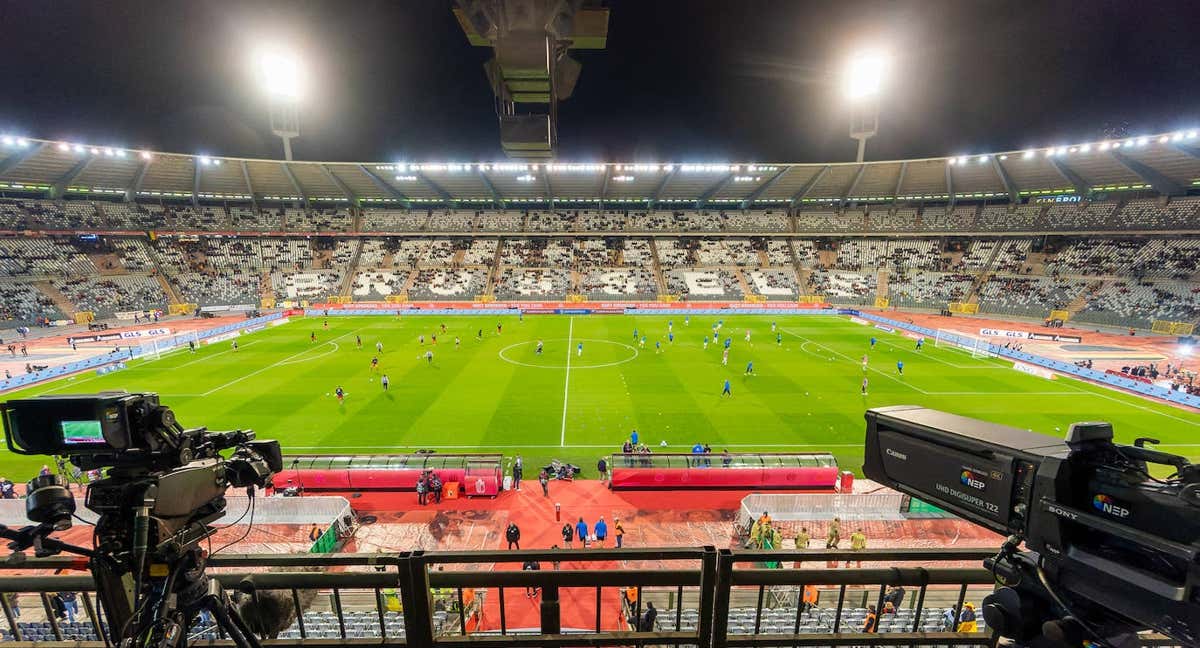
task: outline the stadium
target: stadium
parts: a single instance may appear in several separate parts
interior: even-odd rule
[[[12,132],[0,135],[0,303],[4,400],[118,391],[156,393],[185,426],[253,431],[281,443],[284,463],[258,501],[231,492],[209,569],[231,591],[250,573],[284,600],[277,629],[255,629],[260,638],[307,645],[522,646],[621,645],[984,645],[994,638],[980,608],[996,582],[980,561],[993,556],[1007,535],[865,476],[864,412],[902,404],[929,408],[1061,439],[1075,422],[1111,422],[1118,444],[1151,437],[1158,451],[1199,459],[1200,395],[1194,329],[1200,315],[1200,122],[1167,130],[1107,130],[1094,136],[936,157],[865,160],[866,143],[889,127],[875,96],[849,110],[858,161],[699,161],[685,157],[603,159],[562,156],[556,103],[570,97],[580,70],[566,52],[606,49],[608,3],[569,2],[551,25],[575,38],[540,75],[523,76],[548,38],[490,23],[498,6],[550,2],[458,2],[441,8],[471,46],[496,53],[487,74],[499,106],[500,148],[487,159],[415,154],[387,160],[293,159],[292,140],[303,143],[303,103],[286,88],[272,96],[269,130],[283,139],[284,158],[195,154]],[[0,562],[1,640],[110,645],[98,587],[77,560],[33,552]],[[90,547],[97,516],[85,510],[84,492],[104,474],[55,457],[0,451],[0,524],[24,527],[35,474],[59,474],[82,515],[58,537]],[[229,641],[208,613],[194,618],[187,641]],[[1177,634],[1142,634],[1133,645],[1193,645]]]

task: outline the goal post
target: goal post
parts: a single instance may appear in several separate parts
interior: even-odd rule
[[[938,328],[936,332],[933,346],[943,348],[954,348],[968,352],[973,357],[979,358],[988,357],[996,357],[989,339],[949,329]]]

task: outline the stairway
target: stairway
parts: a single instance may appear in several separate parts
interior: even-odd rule
[[[1087,288],[1066,305],[1065,309],[1073,315],[1081,311],[1087,306],[1088,300],[1088,296],[1099,290],[1103,285],[1103,281],[1096,281],[1088,284]]]
[[[360,207],[351,207],[351,212],[352,220],[351,231],[357,233],[362,231],[363,211]]]
[[[355,239],[354,242],[355,247],[340,286],[339,293],[340,296],[350,296],[353,288],[354,280],[362,248],[361,240]]]
[[[41,280],[32,282],[33,287],[44,293],[63,314],[69,318],[79,309],[47,280]]]
[[[178,304],[183,302],[175,288],[167,278],[160,273],[156,273],[153,275],[167,296],[170,304]]]
[[[494,294],[494,284],[499,272],[502,256],[502,251],[505,243],[503,239],[499,239],[497,243],[496,251],[493,262],[489,268],[484,295],[490,296]]]
[[[751,287],[749,282],[744,275],[741,268],[734,266],[727,269],[731,271],[737,280],[744,296],[750,296],[755,294]]]
[[[659,295],[664,295],[669,294],[662,273],[662,269],[659,260],[655,238],[650,238],[649,243],[652,255],[652,265],[654,278],[657,286]]]
[[[890,271],[885,268],[880,268],[877,273],[877,287],[876,298],[887,298],[889,295],[889,283]]]

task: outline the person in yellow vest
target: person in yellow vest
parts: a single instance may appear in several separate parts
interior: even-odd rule
[[[834,517],[827,530],[827,536],[826,549],[837,549],[840,542],[840,518]]]
[[[623,538],[625,531],[619,518],[614,518],[614,532],[616,540],[616,548],[623,548]]]
[[[801,531],[797,534],[795,543],[796,549],[808,549],[811,539],[811,535],[806,527],[802,527]]]
[[[966,632],[973,633],[978,632],[978,626],[977,617],[973,603],[966,602],[962,613],[959,619],[958,632]]]
[[[748,540],[749,544],[747,545],[756,548],[761,548],[761,530],[762,526],[759,521],[755,521],[751,527]]]
[[[856,528],[850,537],[851,545],[851,550],[856,551],[861,551],[866,549],[867,545],[867,539],[861,528]],[[862,560],[857,561],[857,567],[862,568]],[[847,559],[845,567],[849,567],[851,561]]]

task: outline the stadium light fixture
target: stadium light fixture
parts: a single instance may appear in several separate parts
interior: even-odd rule
[[[1158,143],[1163,143],[1163,144],[1167,143],[1170,139],[1167,135],[1163,135],[1158,138]]]
[[[1098,149],[1101,151],[1107,151],[1110,147],[1110,143],[1106,141],[1107,142],[1103,142],[1098,145]]]
[[[1145,137],[1141,137],[1137,139],[1137,144],[1139,147],[1144,146],[1148,143],[1149,139],[1149,138]]]
[[[3,144],[7,146],[11,146],[15,145],[15,139],[10,136],[3,136],[0,140]]]
[[[1175,142],[1182,141],[1184,137],[1184,133],[1180,132],[1176,132],[1172,137],[1171,140]]]
[[[108,157],[112,157],[116,154],[115,153],[114,149],[110,148],[105,148],[103,151],[104,155]]]
[[[97,148],[93,147],[90,151],[92,155],[93,155],[97,156],[101,154],[101,151]]]
[[[205,156],[200,156],[199,160],[201,164],[206,166],[210,165],[212,161],[209,157]]]
[[[304,90],[304,82],[301,62],[295,54],[283,48],[272,47],[263,49],[256,53],[254,63],[263,89],[271,98],[279,98],[291,101],[301,100]]]
[[[1111,144],[1111,148],[1114,149],[1118,149],[1122,147],[1122,143],[1120,142],[1112,142]]]
[[[986,155],[980,155],[978,158],[978,162],[982,164],[982,163],[986,163],[989,159],[989,156],[985,154]]]
[[[73,151],[78,154],[82,154],[85,150],[83,146],[76,143],[73,147]]]
[[[148,161],[152,160],[152,154],[147,151],[143,151],[140,153],[140,157],[144,160]]]
[[[1083,153],[1085,153],[1090,152],[1091,148],[1091,144],[1084,144],[1079,147],[1079,151]]]
[[[1076,147],[1071,147],[1067,150],[1071,153],[1075,153],[1080,150]]]
[[[1027,160],[1032,159],[1035,155],[1036,154],[1034,150],[1026,150],[1023,155],[1022,157]]]
[[[844,90],[847,97],[852,100],[859,100],[877,95],[882,88],[889,64],[888,57],[879,51],[865,51],[857,54],[848,61],[844,73]]]
[[[1006,154],[1001,154],[999,157],[999,159],[1003,161],[1008,159],[1008,155]]]
[[[116,155],[118,158],[122,158],[126,157],[126,153],[125,150],[121,149],[117,149],[116,151]]]

